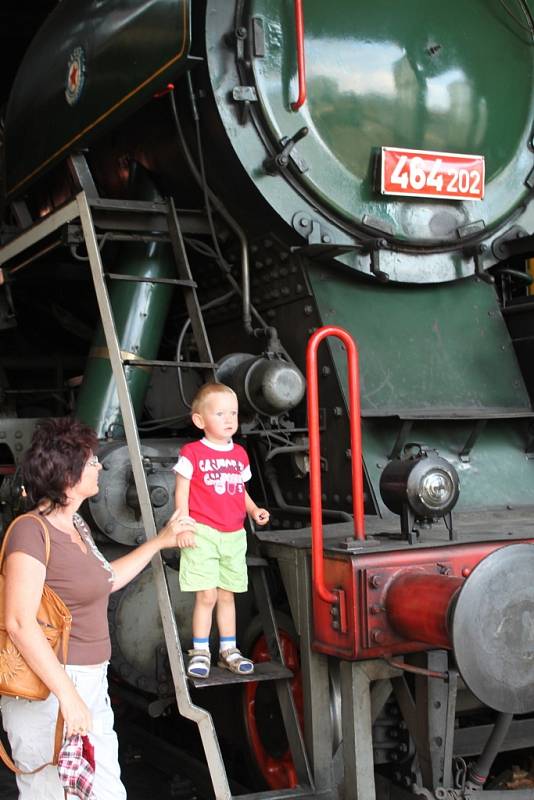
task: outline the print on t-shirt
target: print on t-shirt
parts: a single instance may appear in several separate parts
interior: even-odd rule
[[[207,459],[200,459],[198,463],[199,470],[203,473],[203,480],[206,486],[212,486],[216,494],[221,495],[226,494],[233,495],[244,492],[243,474],[245,466],[242,462],[234,458],[209,458]]]
[[[246,513],[245,504],[245,483],[251,476],[248,457],[244,448],[230,441],[227,445],[215,446],[205,439],[184,445],[181,449],[179,459],[173,470],[190,481],[189,500],[189,513],[196,521],[225,532],[242,529]]]

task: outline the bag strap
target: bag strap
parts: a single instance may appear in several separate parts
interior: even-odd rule
[[[47,567],[50,556],[50,538],[48,528],[45,522],[38,514],[26,513],[15,518],[8,527],[2,542],[2,545],[0,551],[0,573],[2,570],[5,557],[5,551],[8,539],[15,524],[20,520],[26,518],[30,518],[38,521],[44,531],[45,539],[45,567]]]
[[[64,735],[64,720],[61,712],[58,708],[54,738],[54,748],[52,760],[29,772],[25,772],[17,767],[5,749],[5,748],[0,740],[0,757],[7,767],[16,774],[34,774],[51,765],[56,766],[63,741]],[[45,539],[45,566],[47,566],[50,556],[50,538],[47,525],[41,517],[35,514],[27,513],[18,517],[10,523],[4,537],[0,551],[0,572],[2,569],[4,560],[7,541],[14,525],[19,520],[25,518],[32,518],[38,521],[44,531]],[[65,627],[62,633],[62,643],[63,663],[66,664],[68,649],[68,638]]]
[[[64,721],[61,711],[58,710],[58,714],[56,722],[54,738],[54,748],[52,760],[31,771],[24,771],[18,768],[8,754],[0,740],[0,757],[9,769],[17,775],[31,775],[39,772],[48,766],[57,766],[60,751],[63,743]]]

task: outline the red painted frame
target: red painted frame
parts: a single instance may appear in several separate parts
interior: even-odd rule
[[[431,643],[407,639],[398,632],[388,617],[386,609],[388,592],[394,580],[404,574],[446,575],[465,579],[481,560],[499,548],[519,543],[534,543],[533,539],[480,541],[481,542],[423,547],[406,546],[402,549],[391,551],[369,552],[354,554],[339,552],[326,553],[324,564],[325,580],[346,598],[347,624],[344,632],[332,624],[331,603],[313,593],[314,649],[324,653],[349,660],[376,658],[431,649]],[[428,597],[428,617],[433,613],[432,596]]]

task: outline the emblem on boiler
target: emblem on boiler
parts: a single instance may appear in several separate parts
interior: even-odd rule
[[[65,88],[65,96],[67,103],[71,106],[75,105],[78,101],[82,93],[85,81],[86,65],[85,53],[83,47],[79,46],[72,51],[68,61],[67,74]]]

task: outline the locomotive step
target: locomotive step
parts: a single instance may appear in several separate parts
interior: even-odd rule
[[[198,284],[194,280],[166,278],[150,277],[146,277],[117,273],[113,273],[105,272],[104,277],[114,280],[125,281],[140,283],[150,283],[181,286],[192,288],[197,288]]]
[[[214,369],[217,365],[212,362],[200,362],[178,361],[154,360],[137,358],[133,359],[123,358],[122,363],[123,365],[142,368],[143,367],[173,367],[182,369],[186,368],[209,369]]]
[[[310,787],[304,786],[295,786],[297,787],[286,789],[268,790],[255,793],[239,795],[239,800],[294,800],[303,800],[315,798],[324,798],[331,797],[331,794],[327,792],[315,792]]]
[[[280,664],[273,662],[263,662],[255,664],[253,674],[240,675],[233,673],[228,670],[217,667],[212,667],[208,678],[195,678],[187,677],[191,684],[198,688],[241,683],[287,679],[293,677],[293,673],[286,667]]]

